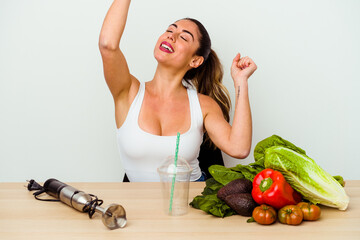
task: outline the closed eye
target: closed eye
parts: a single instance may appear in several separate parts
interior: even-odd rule
[[[188,41],[185,37],[181,36],[179,37],[181,38],[185,41],[187,42]],[[168,29],[167,31],[166,29],[166,32],[173,33],[173,31]]]

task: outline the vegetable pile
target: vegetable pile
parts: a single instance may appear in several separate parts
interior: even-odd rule
[[[346,211],[349,200],[343,187],[345,183],[341,176],[332,176],[316,164],[314,160],[307,156],[305,151],[277,135],[274,135],[259,142],[254,149],[255,162],[248,165],[240,165],[230,168],[218,165],[210,166],[209,171],[213,178],[206,180],[206,186],[201,194],[193,199],[191,206],[218,217],[225,217],[237,214],[245,216],[251,216],[257,223],[265,222],[270,224],[276,220],[276,210],[278,210],[279,221],[283,223],[298,224],[305,220],[314,220],[320,216],[320,209],[316,204],[320,204]],[[298,203],[303,199],[310,203]],[[261,220],[257,215],[253,213],[261,213]],[[318,215],[313,216],[318,207]]]

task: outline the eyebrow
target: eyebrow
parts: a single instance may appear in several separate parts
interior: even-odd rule
[[[194,36],[193,35],[190,31],[183,29],[182,32],[188,33],[190,36],[191,34],[191,36],[193,39],[194,41]],[[176,27],[174,28],[178,28],[178,26],[177,25],[173,23],[174,24],[169,25],[172,26]]]

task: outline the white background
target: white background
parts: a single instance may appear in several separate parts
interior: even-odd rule
[[[216,0],[188,0],[176,1],[154,0],[134,0],[131,5],[127,25],[121,45],[132,73],[142,81],[152,80],[156,64],[152,54],[156,41],[169,24],[183,17],[192,17],[202,21],[212,38],[213,47],[222,61],[225,70],[224,81],[230,92],[234,103],[234,91],[229,69],[232,60],[237,52],[252,57],[259,67],[250,80],[250,96],[253,118],[253,150],[257,142],[273,134],[281,136],[306,150],[308,155],[333,176],[339,174],[346,179],[359,179],[360,159],[358,151],[359,147],[360,59],[360,0],[316,1],[305,0],[299,1],[274,0],[270,1]],[[0,0],[0,181],[22,181],[33,178],[40,181],[53,177],[63,181],[122,181],[123,171],[116,144],[114,113],[112,98],[104,81],[101,58],[98,49],[98,38],[102,23],[111,0],[64,0],[60,1],[42,0]],[[254,161],[252,152],[246,160],[236,160],[225,156],[227,167],[239,163],[247,164]]]

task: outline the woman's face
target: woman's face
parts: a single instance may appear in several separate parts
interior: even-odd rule
[[[159,38],[156,44],[154,51],[154,56],[158,62],[166,65],[181,69],[185,68],[189,69],[192,68],[191,63],[196,56],[195,54],[199,46],[199,42],[200,34],[197,25],[191,21],[187,20],[180,20],[172,24],[171,24],[163,34]]]

